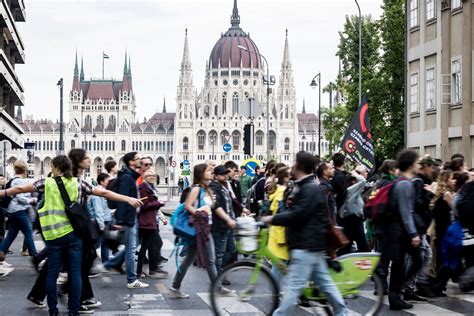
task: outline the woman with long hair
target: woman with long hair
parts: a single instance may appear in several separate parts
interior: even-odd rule
[[[269,194],[270,208],[271,215],[275,215],[279,212],[286,208],[284,198],[284,194],[291,177],[290,173],[291,169],[286,166],[282,166],[274,171],[274,181],[271,185],[268,191]],[[274,226],[270,226],[268,246],[272,253],[282,260],[288,261],[289,257],[286,239],[286,228],[282,226]],[[279,269],[273,265],[272,272],[279,283],[281,279],[281,275]]]
[[[455,191],[456,181],[453,177],[454,173],[450,170],[446,170],[441,172],[433,201],[434,205],[432,213],[435,227],[435,234],[434,239],[436,260],[434,260],[435,266],[435,271],[437,271],[443,266],[442,243],[447,230],[451,223],[451,213],[452,207],[451,207],[453,200]]]
[[[21,193],[34,192],[44,193],[44,205],[38,212],[43,235],[48,249],[48,260],[45,267],[47,272],[46,287],[47,298],[50,315],[58,315],[56,282],[60,271],[63,265],[67,267],[70,283],[68,307],[68,315],[78,315],[80,310],[87,313],[88,308],[81,305],[81,297],[82,283],[81,279],[82,249],[84,245],[82,240],[76,236],[66,214],[66,208],[58,189],[58,185],[55,178],[61,179],[72,202],[80,201],[80,195],[94,195],[101,196],[115,201],[127,203],[134,207],[138,207],[143,204],[140,200],[112,192],[98,187],[94,188],[79,178],[73,177],[71,162],[67,156],[59,155],[52,160],[52,169],[53,177],[48,178],[24,185],[0,191],[0,198],[6,196],[14,196]],[[0,261],[4,260],[0,253]]]
[[[193,186],[186,199],[185,204],[186,211],[190,213],[191,217],[203,216],[207,218],[207,223],[209,226],[212,222],[212,217],[211,210],[214,204],[213,193],[208,184],[212,179],[212,174],[213,170],[212,166],[205,164],[199,164],[194,167],[193,177]],[[170,291],[175,298],[189,298],[189,295],[180,291],[181,284],[189,268],[198,256],[198,247],[197,243],[198,235],[196,238],[191,240],[187,240],[187,254],[185,259],[179,267],[174,277]],[[217,271],[215,263],[215,249],[213,239],[209,229],[206,237],[207,241],[205,245],[205,265],[211,284],[217,276]]]

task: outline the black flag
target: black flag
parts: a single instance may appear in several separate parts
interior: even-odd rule
[[[362,99],[359,107],[356,112],[348,129],[342,141],[341,148],[353,161],[366,167],[370,174],[375,169],[375,160],[372,140],[371,129],[368,112],[367,94]]]

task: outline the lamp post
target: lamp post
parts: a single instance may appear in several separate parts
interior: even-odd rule
[[[64,154],[64,142],[63,119],[63,78],[60,78],[57,84],[60,90],[60,133],[59,146],[59,150],[60,154]]]
[[[359,102],[358,106],[360,106],[361,100],[361,93],[362,75],[361,71],[362,61],[362,19],[360,7],[358,3],[358,0],[355,0],[355,2],[358,8],[359,14],[359,68],[359,81],[358,86],[359,98]]]
[[[267,136],[267,161],[271,160],[270,159],[270,113],[269,109],[270,103],[269,99],[270,91],[270,85],[272,85],[275,83],[275,79],[271,80],[269,73],[269,68],[267,59],[261,54],[261,53],[250,50],[244,46],[238,45],[238,48],[242,50],[246,51],[250,53],[253,53],[262,57],[266,64],[266,79],[265,81],[265,76],[263,80],[266,85],[266,90],[267,103],[266,114]]]
[[[310,84],[310,85],[314,90],[318,85],[319,89],[319,94],[318,113],[318,154],[320,158],[321,156],[321,148],[320,144],[321,140],[321,74],[319,71],[319,73],[315,75]],[[316,77],[318,80],[318,82],[316,82]]]
[[[169,168],[170,163],[169,150],[168,135],[169,129],[172,125],[168,122],[162,122],[162,125],[165,130],[165,139],[166,159],[165,166],[166,170],[165,175],[165,179],[167,179],[167,201],[170,201],[170,180],[171,182]]]

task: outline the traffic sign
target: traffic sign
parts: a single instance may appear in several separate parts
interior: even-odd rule
[[[223,146],[223,148],[224,152],[228,153],[232,151],[232,145],[229,143],[225,143]]]
[[[241,114],[246,117],[252,119],[256,118],[262,114],[262,109],[260,103],[254,98],[248,98],[240,103],[241,109]]]
[[[189,167],[190,163],[189,160],[185,160],[183,161],[183,165],[186,165],[184,166],[188,165]]]
[[[173,160],[171,163],[171,165],[174,169],[176,167],[177,163],[177,162]]]
[[[256,167],[259,165],[261,165],[261,162],[260,161],[253,158],[248,158],[250,159],[245,160],[242,165],[245,166],[246,172],[247,175],[253,177],[256,175],[255,172]]]

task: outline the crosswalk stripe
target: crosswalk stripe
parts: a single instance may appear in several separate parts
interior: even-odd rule
[[[230,303],[232,303],[232,305],[229,310],[229,315],[242,313],[242,314],[247,313],[254,315],[263,315],[263,313],[256,308],[250,304],[245,303],[236,299],[236,297],[226,297],[222,299],[224,299]],[[209,293],[196,293],[210,308],[211,306],[210,297]]]
[[[447,309],[436,306],[428,302],[426,303],[415,303],[413,308],[406,310],[406,312],[415,315],[425,316],[438,315],[448,315],[453,316],[458,315],[462,315],[464,314],[457,313]],[[375,301],[376,297],[374,296],[372,291],[361,291],[360,294],[362,296]],[[388,297],[384,296],[383,304],[388,305]]]

